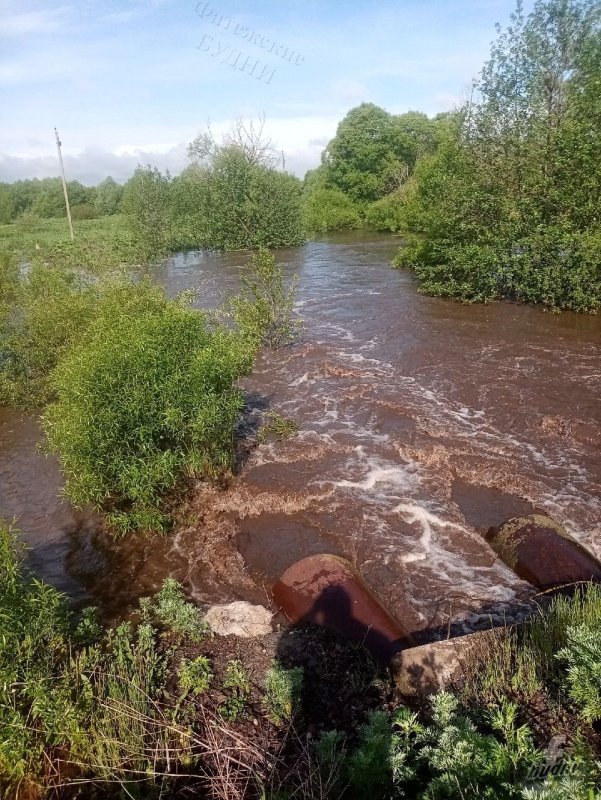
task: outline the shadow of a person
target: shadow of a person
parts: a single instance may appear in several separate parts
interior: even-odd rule
[[[343,586],[334,584],[324,588],[317,597],[311,608],[302,618],[300,622],[321,625],[334,630],[340,634],[365,647],[378,662],[385,663],[389,661],[395,653],[407,646],[406,638],[395,636],[389,626],[377,625],[380,620],[374,619],[374,624],[370,625],[358,618],[354,612],[357,605],[361,603],[361,598],[352,598]]]

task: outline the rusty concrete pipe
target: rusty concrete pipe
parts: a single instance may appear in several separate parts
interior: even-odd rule
[[[397,652],[412,643],[411,637],[383,607],[351,564],[343,558],[328,554],[320,554],[307,557],[295,563],[283,573],[273,589],[273,598],[292,623],[312,623],[330,628],[364,646],[380,661],[387,661]]]
[[[563,527],[550,518],[543,515],[534,514],[528,516],[512,519],[497,529],[492,529],[487,536],[489,543],[502,560],[521,578],[542,590],[587,581],[601,582],[601,563],[589,552],[569,535]]]

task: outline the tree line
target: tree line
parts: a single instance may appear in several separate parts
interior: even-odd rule
[[[423,292],[480,303],[503,298],[580,311],[594,311],[601,306],[601,3],[597,0],[538,0],[528,16],[520,0],[506,30],[500,29],[469,100],[461,108],[432,117],[416,111],[395,115],[369,102],[350,110],[322,154],[321,164],[301,180],[279,168],[275,150],[263,132],[263,124],[239,122],[218,142],[208,129],[189,145],[190,164],[175,178],[152,167],[139,167],[123,188],[109,178],[91,189],[74,182],[69,185],[75,217],[122,212],[141,258],[151,260],[181,249],[212,248],[229,250],[300,245],[311,234],[363,227],[398,233],[404,240],[394,264],[413,268]],[[45,216],[61,215],[65,207],[58,179],[0,184],[0,219],[30,213]]]
[[[430,120],[419,113],[394,116],[368,103],[350,111],[324,152],[321,166],[306,178],[306,216],[313,229],[324,230],[368,224],[378,229],[400,232],[406,241],[395,259],[396,265],[413,268],[423,291],[435,295],[482,302],[505,298],[579,311],[596,311],[601,305],[601,3],[597,0],[538,0],[527,16],[520,0],[508,26],[499,33],[469,99],[458,111]]]
[[[18,220],[24,213],[45,219],[65,216],[65,206],[62,183],[59,178],[39,178],[16,181],[12,183],[0,182],[0,224],[7,224]],[[78,181],[69,181],[67,185],[73,219],[91,219],[96,217],[118,213],[124,188],[109,176],[96,186],[86,187]]]

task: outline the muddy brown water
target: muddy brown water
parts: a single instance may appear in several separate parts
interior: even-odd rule
[[[301,432],[287,441],[263,443],[251,451],[227,490],[199,484],[180,513],[176,528],[169,537],[131,537],[115,543],[90,510],[77,511],[61,498],[61,477],[56,461],[39,452],[40,433],[35,415],[0,409],[0,514],[17,521],[30,548],[31,569],[78,601],[96,603],[110,617],[125,613],[141,595],[155,590],[167,574],[180,578],[199,603],[224,602],[238,598],[267,603],[272,583],[295,559],[326,551],[347,557],[407,629],[417,631],[454,622],[467,631],[489,616],[510,616],[530,590],[498,560],[482,536],[489,527],[536,508],[556,518],[584,545],[601,557],[601,317],[552,314],[513,304],[469,306],[421,296],[410,273],[389,268],[397,243],[391,236],[334,236],[278,255],[288,273],[300,274],[298,309],[306,324],[302,339],[293,346],[261,356],[252,375],[243,381],[248,398],[245,429],[248,433],[268,409],[296,420]],[[171,293],[190,288],[198,289],[197,306],[213,307],[236,288],[244,254],[193,253],[174,257],[152,273]]]

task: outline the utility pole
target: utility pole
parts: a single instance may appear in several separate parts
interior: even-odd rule
[[[286,164],[284,150],[281,151],[282,155],[282,169],[284,172],[286,168]]]
[[[71,216],[68,194],[61,149],[61,143],[57,129],[55,128],[55,134],[62,181],[64,195],[71,240],[74,240],[74,235]]]

